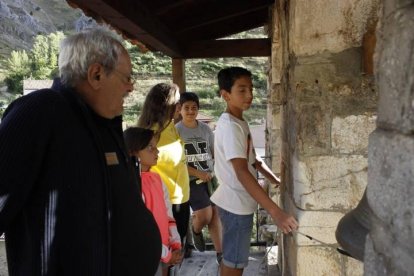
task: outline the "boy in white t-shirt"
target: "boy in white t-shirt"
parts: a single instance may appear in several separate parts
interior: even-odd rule
[[[215,164],[214,169],[220,185],[210,199],[218,206],[223,235],[222,240],[223,257],[221,265],[221,276],[232,275],[242,275],[244,268],[248,263],[250,240],[253,224],[253,215],[259,203],[271,216],[276,224],[285,234],[297,229],[298,224],[294,217],[287,214],[273,202],[259,184],[255,176],[257,170],[271,182],[277,185],[281,182],[265,164],[257,160],[252,142],[248,124],[243,118],[243,114],[251,105],[253,98],[253,88],[250,71],[240,67],[229,67],[221,70],[218,74],[219,93],[226,102],[227,106],[226,110],[220,117],[216,126],[214,145]]]

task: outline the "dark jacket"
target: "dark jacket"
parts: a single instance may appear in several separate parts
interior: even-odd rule
[[[66,88],[59,92],[49,89],[44,89],[19,98],[8,107],[0,125],[0,232],[5,232],[9,275],[111,275],[111,226],[112,220],[111,189],[108,184],[107,169],[103,151],[99,142],[97,131],[88,109],[75,91]],[[129,275],[150,275],[156,268],[159,261],[161,244],[158,229],[152,216],[142,203],[141,196],[137,194],[138,201],[124,203],[137,208],[132,210],[132,222],[139,220],[140,227],[136,233],[136,240],[131,241],[131,245],[140,244],[141,248],[136,248],[137,260]],[[122,137],[121,120],[114,121],[116,131]],[[132,194],[138,193],[136,181],[128,184]]]

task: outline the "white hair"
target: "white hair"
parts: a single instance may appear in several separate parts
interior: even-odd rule
[[[116,65],[120,54],[126,49],[122,46],[122,42],[121,38],[107,27],[103,27],[99,26],[92,29],[85,30],[79,33],[69,36],[62,41],[60,46],[59,61],[59,70],[62,83],[69,86],[75,86],[78,82],[87,78],[88,70],[89,66],[95,63],[99,63],[105,68],[105,72],[108,73],[112,72]]]

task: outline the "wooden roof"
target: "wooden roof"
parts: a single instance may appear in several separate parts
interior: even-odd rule
[[[270,56],[271,50],[271,44],[269,38],[257,39],[220,40],[217,39],[262,26],[268,22],[269,14],[269,7],[276,1],[272,0],[87,0],[66,0],[73,7],[79,7],[89,16],[100,22],[106,22],[123,33],[123,35],[134,42],[141,43],[148,49],[152,51],[160,51],[173,58],[185,58],[233,57],[250,56]]]

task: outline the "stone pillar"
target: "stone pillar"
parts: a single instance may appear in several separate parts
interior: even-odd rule
[[[365,275],[413,275],[414,269],[414,122],[414,1],[384,0],[380,26],[377,37],[376,60],[375,68],[379,94],[377,129],[370,137],[369,144],[369,165],[367,195],[369,204],[376,215],[373,219],[373,227],[368,235],[365,248],[364,265]]]
[[[279,176],[281,172],[281,150],[282,146],[281,123],[281,109],[284,99],[282,99],[281,86],[281,75],[282,71],[281,62],[281,52],[282,43],[280,35],[280,29],[278,25],[279,21],[274,12],[273,21],[273,25],[268,30],[268,34],[272,39],[272,54],[269,62],[271,71],[270,69],[268,76],[268,80],[267,107],[266,130],[266,155],[271,166],[272,171]],[[278,202],[279,190],[274,187],[274,185],[269,185],[269,192],[270,196],[275,198],[273,199]]]
[[[275,121],[280,120],[281,149],[270,147],[273,156],[281,153],[281,173],[283,184],[281,191],[281,204],[284,209],[297,217],[300,225],[299,231],[332,245],[332,247],[322,245],[298,234],[283,237],[279,242],[279,262],[283,275],[362,275],[362,263],[339,254],[336,250],[335,230],[339,219],[359,202],[367,183],[367,155],[368,135],[375,129],[377,94],[373,77],[369,70],[365,70],[364,64],[370,62],[369,56],[372,51],[372,38],[364,45],[364,35],[373,34],[377,21],[379,0],[358,1],[300,0],[293,1],[281,0],[275,2],[275,7],[272,26],[272,65],[270,101],[272,105],[269,115]],[[273,142],[277,138],[269,138]]]

